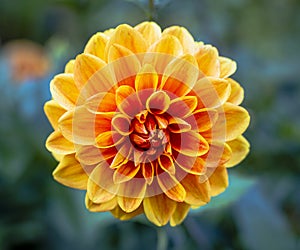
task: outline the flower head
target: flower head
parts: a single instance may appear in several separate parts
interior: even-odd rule
[[[55,131],[47,139],[46,145],[59,162],[53,174],[55,179],[66,186],[86,190],[86,207],[91,211],[98,212],[109,211],[116,217],[122,220],[129,219],[143,212],[149,220],[159,226],[169,223],[174,226],[182,222],[191,207],[196,208],[209,202],[211,197],[219,194],[225,190],[228,184],[227,168],[238,164],[249,152],[249,144],[242,135],[249,123],[248,111],[238,105],[243,101],[243,90],[239,84],[229,77],[236,69],[236,62],[224,57],[220,57],[216,48],[196,41],[185,28],[174,26],[162,31],[156,23],[145,22],[133,27],[124,24],[103,33],[97,33],[88,42],[83,53],[67,64],[64,73],[58,75],[52,80],[50,87],[53,99],[45,104],[45,112]]]

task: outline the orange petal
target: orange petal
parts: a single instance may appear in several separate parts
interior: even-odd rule
[[[200,157],[190,157],[179,153],[175,158],[175,162],[185,171],[188,173],[196,175],[203,175],[205,172],[206,167],[205,165],[205,161]]]
[[[205,108],[212,108],[220,106],[226,102],[230,95],[231,87],[228,81],[217,78],[205,77],[206,78],[201,78],[195,85],[193,89],[193,91],[198,98],[198,109]]]
[[[187,174],[186,176],[181,182],[186,191],[186,197],[184,201],[189,204],[195,206],[200,206],[204,205],[210,201],[210,186],[208,181],[202,182],[200,182],[199,176],[198,176],[191,174]]]
[[[136,166],[135,167],[134,162],[130,161],[129,161],[123,165],[115,170],[114,172],[113,179],[114,183],[120,183],[128,181],[135,177],[138,172],[140,168],[140,165]]]
[[[106,56],[108,53],[108,51],[112,44],[118,44],[130,50],[134,53],[141,53],[146,52],[146,42],[144,38],[141,33],[134,29],[130,26],[126,24],[121,24],[115,29],[106,46]]]
[[[149,52],[154,52],[162,54],[168,54],[168,55],[176,57],[182,55],[183,53],[183,49],[181,45],[179,40],[174,36],[170,35],[165,35],[161,37],[161,39],[156,42],[149,48]]]
[[[124,115],[122,114],[118,114],[114,116],[112,120],[112,127],[119,133],[124,136],[129,135],[132,131],[133,130],[130,125],[131,125],[131,121]]]
[[[218,112],[216,109],[210,108],[203,108],[205,109],[196,110],[193,114],[193,115],[187,118],[187,122],[191,124],[192,128],[200,132],[206,131],[207,130],[213,127],[213,126],[216,122],[218,118]]]
[[[149,221],[153,223],[158,226],[163,226],[167,224],[170,219],[176,208],[176,202],[170,199],[164,194],[160,194],[150,197],[146,197],[143,202],[144,212]]]
[[[105,162],[102,162],[94,169],[90,175],[87,185],[87,193],[90,200],[95,203],[101,203],[106,202],[114,198],[118,191],[119,187],[119,185],[114,184],[113,179],[113,170],[110,169],[108,164],[104,161]]]
[[[167,112],[172,116],[180,117],[184,117],[183,118],[189,115],[194,111],[197,106],[197,98],[194,96],[184,96],[182,97],[176,98],[172,100],[171,100],[169,108]]]
[[[176,174],[175,173],[175,168],[173,160],[171,156],[172,155],[165,154],[163,154],[158,157],[158,163],[161,168],[162,169],[167,172],[171,174],[172,175]]]
[[[222,78],[226,78],[233,74],[236,71],[237,67],[236,62],[228,58],[224,57],[219,57],[220,67],[220,77]]]
[[[104,61],[97,57],[90,54],[81,54],[76,57],[76,59],[74,69],[74,76],[75,82],[78,88],[78,89],[82,89],[87,83],[92,76],[98,71],[103,68],[106,64]]]
[[[232,79],[228,78],[227,81],[230,83],[231,87],[231,93],[227,101],[228,102],[229,102],[236,105],[240,105],[242,102],[244,98],[244,92],[243,88],[239,85],[239,83]]]
[[[110,168],[118,168],[127,163],[129,159],[130,153],[131,155],[132,150],[131,146],[126,143],[118,149],[118,151],[115,156],[113,160],[110,165]]]
[[[146,109],[151,113],[159,114],[163,114],[168,108],[170,103],[170,99],[168,95],[163,91],[156,91],[147,99],[146,104]]]
[[[248,141],[242,136],[238,136],[237,138],[231,141],[228,141],[227,143],[230,147],[232,151],[231,157],[229,161],[224,165],[227,167],[232,167],[240,163],[246,157],[249,152],[250,145]]]
[[[169,120],[168,128],[170,132],[175,133],[181,133],[186,132],[190,130],[191,130],[191,125],[184,120],[176,117],[170,117]]]
[[[121,220],[128,220],[142,213],[143,213],[143,207],[141,206],[137,209],[134,211],[130,213],[127,213],[122,210],[119,206],[117,206],[112,210],[110,211],[114,217],[115,217]]]
[[[192,36],[188,31],[188,30],[183,27],[175,26],[171,26],[173,27],[166,28],[163,32],[162,34],[164,35],[166,34],[175,36],[180,42],[182,46],[183,50],[184,53],[188,53],[193,54],[194,52],[194,40]]]
[[[188,131],[188,132],[177,134],[174,133],[170,135],[170,139],[172,147],[172,148],[181,153],[185,155],[194,157],[196,156],[200,156],[204,154],[208,151],[209,147],[209,146],[206,140],[198,133],[194,131]]]
[[[109,211],[113,209],[117,206],[117,199],[116,197],[106,202],[100,203],[95,203],[89,199],[88,195],[86,193],[85,200],[85,204],[87,209],[92,212],[104,212]]]
[[[214,170],[213,174],[209,177],[209,181],[211,189],[210,192],[211,196],[216,196],[225,191],[225,190],[228,186],[228,175],[227,170],[224,166],[220,166]]]
[[[175,201],[181,202],[184,201],[184,200],[186,196],[186,192],[184,188],[175,177],[166,172],[163,172],[159,174],[158,173],[156,169],[158,183],[163,192],[171,199]]]
[[[250,121],[250,117],[246,109],[243,108],[239,106],[234,105],[230,103],[225,103],[223,106],[223,110],[219,111],[222,113],[218,116],[220,117],[225,116],[221,114],[223,113],[225,114],[226,124],[226,141],[235,139],[245,131],[249,125]]]
[[[52,100],[51,100],[47,102],[46,102],[44,106],[44,111],[49,121],[54,129],[57,129],[58,127],[58,121],[61,116],[67,111],[59,105],[56,101]]]
[[[115,100],[115,96],[114,94],[105,92],[106,93],[100,92],[102,93],[97,93],[97,94],[88,98],[84,104],[84,105],[90,112],[95,113],[110,112],[114,112],[117,110],[117,106]]]
[[[198,70],[197,63],[195,59],[192,55],[187,54],[175,59],[170,63],[168,65],[165,70],[162,78],[160,87],[164,90],[168,91],[177,97],[185,96],[194,86],[197,80],[198,76]]]
[[[133,88],[129,86],[123,85],[124,86],[120,86],[116,91],[116,102],[119,110],[124,114],[130,116],[128,117],[132,117],[139,113],[141,109],[141,105]]]
[[[79,92],[75,84],[72,74],[58,74],[60,75],[55,76],[53,80],[50,83],[50,91],[54,100],[61,106],[66,109],[70,109],[74,108],[75,104],[76,104],[78,96],[79,96]]]
[[[65,155],[53,173],[53,176],[55,180],[66,186],[73,188],[85,190],[87,187],[88,178],[89,178],[87,174],[83,168],[80,164],[75,158],[75,154],[71,154],[69,155]]]
[[[65,138],[62,135],[60,131],[54,131],[53,133],[48,136],[46,143],[46,147],[49,151],[54,152],[60,154],[70,154],[75,152],[75,148],[73,143],[69,141]]]
[[[101,149],[110,148],[119,144],[124,140],[124,138],[120,136],[120,134],[116,132],[112,131],[107,131],[99,134],[96,139],[96,146]]]
[[[197,61],[198,65],[199,68],[203,75],[208,76],[210,76],[219,77],[220,71],[220,65],[218,52],[216,48],[211,46],[212,45],[205,45],[200,47],[199,47],[198,51],[196,51],[195,55],[194,55]]]
[[[156,41],[161,37],[161,29],[159,25],[158,25],[154,22],[143,22],[134,27],[134,29],[140,32],[144,38],[148,45],[148,46],[152,44]]]
[[[170,225],[173,227],[178,225],[182,223],[182,222],[185,218],[187,215],[189,211],[191,206],[188,204],[184,202],[180,203],[177,203],[176,208],[174,212],[171,217],[170,221]]]
[[[141,204],[144,198],[146,190],[146,182],[144,179],[140,178],[141,179],[126,182],[120,184],[120,188],[118,194],[118,203],[122,210],[128,213],[135,211]]]
[[[109,159],[113,157],[117,154],[117,150],[114,148],[100,149],[94,146],[76,146],[76,157],[81,164],[89,165],[93,165],[98,163],[101,161]]]
[[[153,162],[149,162],[151,163],[142,163],[141,166],[142,170],[142,174],[146,181],[148,185],[152,185],[151,184],[153,181],[154,173],[154,169]]]
[[[142,104],[145,104],[148,97],[156,90],[158,83],[158,76],[153,66],[149,64],[145,64],[140,70],[137,75],[135,81],[135,89],[140,100]]]
[[[67,73],[73,73],[74,71],[75,60],[73,59],[71,60],[66,64],[64,72],[65,73],[69,74]]]
[[[97,33],[91,37],[86,46],[85,45],[84,53],[88,53],[96,56],[103,60],[105,60],[105,54],[104,56],[105,49],[108,39],[108,37],[103,33],[97,32],[99,33]]]

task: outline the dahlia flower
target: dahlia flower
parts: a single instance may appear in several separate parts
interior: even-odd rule
[[[155,22],[144,22],[134,27],[124,24],[91,37],[84,49],[83,53],[67,63],[65,72],[54,77],[50,84],[50,88],[53,99],[45,103],[45,112],[54,129],[46,141],[47,148],[59,162],[53,173],[55,180],[69,187],[86,190],[85,202],[87,209],[93,212],[102,212],[109,211],[116,217],[122,220],[126,220],[143,213],[150,221],[158,226],[162,226],[170,222],[171,226],[179,225],[186,216],[190,208],[197,208],[208,203],[212,197],[224,191],[228,185],[228,177],[227,168],[234,166],[244,159],[249,150],[249,144],[242,134],[248,126],[250,118],[247,111],[240,106],[244,93],[242,87],[230,77],[236,70],[236,62],[219,55],[215,47],[199,42],[195,42],[191,34],[183,27],[173,26],[162,30]]]

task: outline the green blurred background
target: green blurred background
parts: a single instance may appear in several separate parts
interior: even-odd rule
[[[113,249],[190,249],[287,250],[300,249],[300,48],[300,0],[196,0],[154,1],[154,8],[149,8],[148,1],[84,0],[0,0],[0,118],[0,249],[72,249],[76,250]],[[157,228],[148,223],[142,216],[127,222],[120,222],[107,213],[89,213],[84,206],[84,193],[64,187],[53,180],[51,174],[57,164],[43,145],[51,129],[43,113],[43,103],[50,99],[49,82],[53,75],[62,71],[67,60],[80,53],[91,35],[122,23],[134,25],[152,17],[164,28],[176,24],[187,27],[196,39],[212,44],[218,48],[221,55],[230,57],[238,62],[238,70],[234,76],[245,89],[245,100],[243,104],[250,112],[252,119],[246,136],[251,143],[251,154],[238,166],[230,170],[230,186],[224,194],[212,199],[210,204],[198,210],[192,211],[181,226],[174,228],[169,227]],[[16,60],[12,55],[14,51],[22,51],[23,42],[17,42],[18,46],[10,46],[15,39],[26,39],[42,45],[32,52],[39,55],[39,59],[48,63],[44,74],[38,76],[29,70],[25,70],[28,55],[23,53],[24,63],[20,66],[26,76],[17,75],[10,62]]]

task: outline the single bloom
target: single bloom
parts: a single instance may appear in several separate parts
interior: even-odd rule
[[[69,187],[86,190],[85,205],[91,212],[102,212],[109,211],[116,217],[122,220],[126,220],[143,213],[155,225],[162,226],[170,222],[172,227],[181,223],[187,215],[190,208],[197,208],[208,203],[212,197],[222,193],[228,185],[228,176],[227,169],[240,163],[249,152],[249,143],[242,135],[248,126],[250,119],[248,112],[240,105],[245,94],[241,85],[230,77],[236,71],[236,63],[230,59],[220,56],[216,48],[194,40],[191,34],[183,27],[173,26],[162,30],[155,22],[144,22],[134,27],[124,24],[104,32],[100,32],[92,36],[85,47],[84,52],[68,62],[65,68],[65,72],[54,77],[50,84],[52,99],[45,104],[44,110],[54,130],[47,139],[46,146],[59,163],[53,174],[55,180]]]

